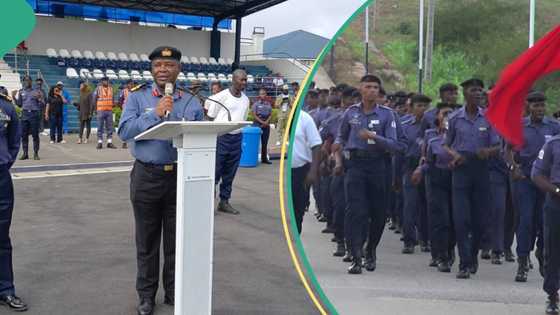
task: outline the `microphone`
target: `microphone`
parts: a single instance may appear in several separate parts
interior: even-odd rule
[[[167,96],[172,96],[173,94],[173,84],[168,82],[168,83],[165,84],[164,95]],[[167,119],[170,113],[171,112],[167,111],[165,113],[165,118]]]
[[[229,123],[230,122],[232,121],[231,114],[230,110],[223,104],[220,102],[205,96],[198,94],[198,92],[197,90],[195,94],[204,100],[208,100],[217,104],[221,106],[227,113]]]

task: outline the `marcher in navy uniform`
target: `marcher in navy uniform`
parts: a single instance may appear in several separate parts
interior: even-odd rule
[[[439,103],[437,107],[435,124],[437,129],[430,129],[425,132],[424,143],[425,141],[425,151],[424,155],[425,163],[419,166],[412,175],[412,182],[416,184],[421,183],[424,175],[426,179],[427,205],[429,211],[432,259],[429,266],[438,267],[439,272],[450,272],[454,259],[455,238],[452,219],[452,175],[449,164],[453,158],[443,146],[447,123],[448,116],[453,110],[454,106],[446,103]]]
[[[510,167],[517,207],[519,211],[519,220],[516,234],[517,242],[518,269],[515,280],[519,282],[526,282],[529,269],[529,256],[534,247],[536,239],[537,247],[535,254],[539,262],[539,269],[543,274],[543,252],[542,211],[546,193],[542,191],[530,180],[530,172],[533,164],[537,157],[540,150],[544,144],[554,136],[560,133],[560,124],[555,120],[545,116],[546,98],[543,92],[531,92],[526,98],[527,108],[530,116],[524,118],[523,122],[525,143],[519,151],[508,146],[507,156]]]
[[[365,75],[360,82],[360,92],[362,96],[362,102],[352,106],[344,113],[337,138],[335,142],[341,145],[349,151],[345,179],[345,187],[351,225],[351,248],[353,260],[348,272],[352,274],[361,273],[363,252],[363,246],[369,234],[372,251],[365,253],[366,263],[366,270],[373,271],[376,267],[376,248],[379,243],[385,226],[387,190],[385,177],[388,171],[385,161],[385,154],[386,150],[393,151],[397,148],[396,122],[390,108],[376,105],[379,90],[381,86],[381,80],[373,75]],[[340,175],[343,171],[342,151],[338,149],[336,155],[336,162],[335,173]],[[368,225],[373,231],[368,234]]]
[[[255,101],[252,108],[253,116],[255,120],[253,125],[260,127],[262,131],[261,136],[261,162],[265,164],[271,164],[268,158],[268,141],[270,133],[270,123],[272,111],[272,104],[267,95],[266,89],[262,88],[259,91],[259,96]]]
[[[29,158],[28,151],[28,147],[29,135],[31,135],[33,140],[33,149],[34,153],[33,157],[35,160],[39,160],[40,139],[39,136],[40,120],[42,119],[41,112],[44,111],[44,96],[40,90],[32,87],[32,78],[26,75],[23,79],[24,88],[19,91],[19,94],[15,101],[16,105],[22,108],[22,117],[21,121],[22,127],[22,154],[19,160],[25,160]]]
[[[469,79],[461,84],[466,105],[453,113],[449,120],[449,127],[445,139],[445,147],[454,158],[451,162],[452,172],[453,210],[453,217],[460,259],[459,270],[456,278],[467,279],[478,271],[478,254],[480,247],[480,242],[484,226],[484,216],[489,212],[490,204],[490,184],[488,158],[498,154],[499,150],[498,138],[485,117],[483,109],[479,108],[484,86],[482,81],[477,79]]]
[[[14,281],[12,259],[12,247],[9,234],[14,204],[14,191],[11,176],[9,170],[15,161],[20,147],[21,138],[19,121],[17,117],[15,109],[11,103],[11,98],[2,93],[0,96],[0,305],[6,305],[11,309],[17,311],[23,311],[27,310],[27,306],[23,300],[15,295]]]
[[[422,242],[422,251],[425,251],[429,240],[425,198],[425,188],[423,183],[414,184],[412,181],[412,174],[419,164],[421,156],[421,147],[423,138],[422,121],[423,116],[431,101],[430,97],[420,94],[415,94],[411,100],[411,112],[412,116],[402,122],[403,133],[406,138],[406,150],[404,154],[403,165],[404,174],[403,179],[404,204],[402,225],[404,246],[402,252],[404,254],[412,254],[417,243]]]
[[[152,86],[143,85],[138,87],[128,97],[119,125],[118,134],[123,141],[128,141],[130,150],[135,159],[134,167],[131,173],[130,197],[134,209],[138,268],[137,272],[136,287],[140,302],[137,310],[140,315],[152,314],[154,309],[156,293],[158,286],[160,260],[159,256],[162,230],[164,259],[163,270],[163,287],[165,291],[165,304],[174,305],[175,234],[176,214],[177,153],[170,140],[148,140],[134,141],[134,137],[164,121],[165,113],[169,112],[168,120],[179,120],[198,121],[203,119],[203,109],[198,99],[192,95],[176,88],[172,96],[164,96],[166,82],[176,84],[176,80],[181,68],[180,65],[181,53],[175,48],[165,46],[156,48],[150,55],[151,71],[154,81]]]
[[[531,177],[536,186],[546,194],[543,213],[544,261],[544,278],[543,289],[547,293],[548,297],[546,308],[546,314],[555,315],[559,314],[559,299],[558,292],[560,285],[560,181],[560,135],[556,135],[549,139],[539,153],[537,158],[533,164],[531,173]]]
[[[458,97],[458,88],[455,84],[451,83],[447,83],[440,86],[439,90],[440,100],[441,98],[441,103],[445,103],[451,105],[454,109],[458,107],[457,103]],[[438,108],[434,106],[434,108],[427,110],[423,118],[424,130],[431,129],[435,129],[436,115]]]

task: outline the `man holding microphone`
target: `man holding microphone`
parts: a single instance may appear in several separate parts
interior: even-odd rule
[[[159,257],[162,229],[164,258],[163,273],[163,287],[165,291],[165,304],[174,305],[175,236],[176,212],[177,153],[170,140],[149,140],[133,141],[135,136],[167,120],[178,120],[199,121],[203,119],[204,113],[199,100],[191,94],[176,88],[175,83],[181,68],[180,62],[181,52],[172,47],[157,47],[149,56],[154,83],[150,86],[144,85],[129,95],[120,121],[118,133],[122,140],[129,142],[131,153],[136,159],[131,173],[130,196],[134,211],[137,255],[137,276],[136,287],[140,300],[137,310],[139,315],[153,315],[159,275]]]

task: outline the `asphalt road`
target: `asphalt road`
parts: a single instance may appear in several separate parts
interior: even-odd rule
[[[132,210],[129,199],[129,183],[128,172],[54,177],[15,180],[16,203],[11,232],[14,249],[14,266],[17,293],[29,303],[30,309],[27,314],[134,314],[137,301],[135,289],[135,276],[136,268]],[[262,314],[317,314],[292,266],[283,235],[278,207],[277,176],[278,161],[270,166],[239,170],[231,203],[242,212],[239,216],[216,214],[215,237],[213,314],[241,315]],[[173,314],[173,308],[158,303],[155,314]],[[65,147],[57,144],[45,157]],[[164,294],[159,290],[157,302],[162,303]],[[5,308],[0,308],[0,314],[9,314]],[[102,154],[108,151],[97,152],[92,148],[93,154]],[[21,166],[28,163],[17,163]]]

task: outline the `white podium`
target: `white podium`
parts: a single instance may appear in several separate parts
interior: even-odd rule
[[[152,128],[135,137],[135,140],[173,140],[173,146],[178,150],[177,173],[176,237],[175,280],[175,298],[174,315],[194,314],[199,315],[211,314],[213,251],[215,168],[216,138],[220,135],[250,125],[249,121],[237,122],[188,121],[166,121]]]

